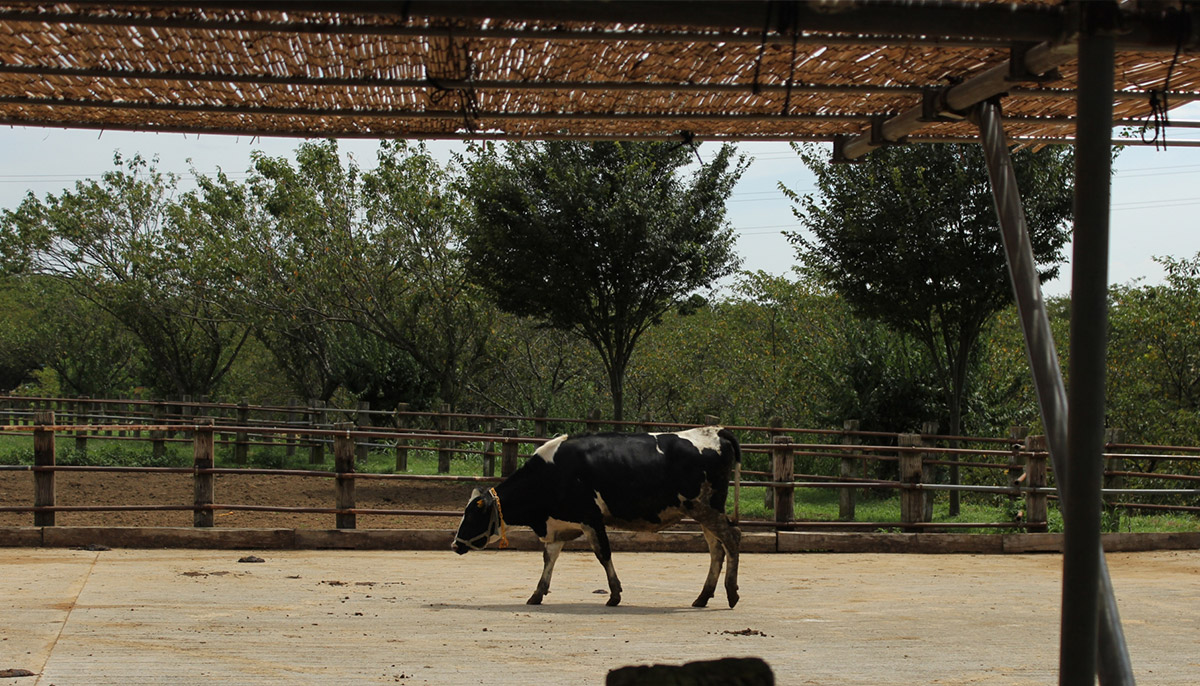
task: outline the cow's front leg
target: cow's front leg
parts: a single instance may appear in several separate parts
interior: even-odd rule
[[[565,541],[557,541],[544,544],[543,556],[544,566],[542,574],[536,589],[532,596],[527,600],[527,604],[534,605],[540,605],[544,595],[549,593],[550,581],[556,561],[565,544]]]
[[[598,559],[605,570],[609,587],[610,595],[606,604],[611,607],[620,604],[622,587],[614,569],[611,558],[611,550],[604,525],[602,521],[591,526],[583,525],[584,531]]]
[[[709,600],[714,596],[716,587],[726,554],[723,545],[716,535],[706,527],[701,527],[710,552],[710,566],[707,578],[700,594],[693,603],[692,607],[706,607]]]

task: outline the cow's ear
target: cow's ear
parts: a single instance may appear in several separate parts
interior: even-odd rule
[[[474,488],[469,498],[469,502],[472,502],[481,496],[481,492],[479,488]]]

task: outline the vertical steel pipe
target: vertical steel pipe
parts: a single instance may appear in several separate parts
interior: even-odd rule
[[[1049,448],[1062,498],[1068,499],[1066,477],[1068,413],[1067,397],[1022,206],[1016,179],[1002,126],[999,105],[987,101],[975,109],[1010,274]],[[1134,684],[1132,669],[1109,574],[1101,549],[1099,561],[1099,651],[1097,671],[1103,686]]]
[[[1060,685],[1092,686],[1098,667],[1100,568],[1103,556],[1100,538],[1106,378],[1109,214],[1110,210],[1112,111],[1115,44],[1114,36],[1100,26],[1105,14],[1114,10],[1115,3],[1081,4],[1082,27],[1079,35],[1074,224],[1071,294],[1069,418],[1068,422],[1067,499],[1063,501],[1064,537],[1062,631],[1060,645]]]

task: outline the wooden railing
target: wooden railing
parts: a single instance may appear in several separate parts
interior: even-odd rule
[[[34,526],[54,526],[56,512],[139,510],[151,511],[192,510],[196,527],[213,527],[215,510],[324,513],[333,515],[336,528],[355,529],[358,515],[458,516],[460,511],[359,508],[354,485],[362,480],[496,482],[516,469],[522,456],[546,439],[544,435],[521,435],[515,427],[485,433],[452,429],[450,419],[486,422],[495,418],[456,415],[432,422],[434,429],[369,426],[360,422],[341,422],[320,428],[290,424],[232,423],[213,417],[192,417],[192,422],[127,423],[61,423],[51,410],[36,410],[2,433],[32,435],[32,460],[27,464],[0,465],[0,471],[32,471],[33,499],[18,503],[13,496],[0,501],[0,512],[32,513]],[[898,529],[909,531],[985,528],[1045,531],[1048,519],[1048,502],[1056,496],[1043,438],[1016,430],[1007,438],[949,437],[939,435],[796,429],[769,427],[731,427],[748,440],[742,446],[747,461],[768,465],[767,469],[742,468],[733,483],[735,493],[751,487],[764,489],[768,518],[742,518],[737,497],[730,509],[743,526],[783,529]],[[1182,446],[1159,447],[1110,443],[1105,494],[1110,507],[1200,512],[1200,488],[1128,488],[1130,480],[1200,481],[1200,476],[1156,471],[1170,460],[1195,468],[1200,462],[1200,449]],[[56,473],[85,472],[173,473],[193,479],[195,496],[192,504],[94,505],[59,505],[56,496]],[[292,507],[221,502],[213,484],[215,475],[280,475],[335,480],[334,495],[328,507]],[[57,463],[58,438],[72,438],[76,451],[86,451],[89,440],[149,441],[157,454],[170,441],[192,443],[194,459],[190,466],[163,467],[68,465]],[[1009,521],[969,522],[932,521],[932,495],[939,491],[982,494],[1010,501],[1018,515]],[[797,521],[794,508],[796,489],[837,489],[840,495],[838,519]],[[274,469],[246,467],[252,446],[282,446],[308,449],[310,469]],[[856,522],[856,503],[865,491],[898,491],[900,516],[891,521]],[[366,457],[365,449],[395,451],[395,473],[362,473],[356,468]],[[407,474],[409,453],[417,450],[437,453],[438,474]],[[451,461],[464,455],[479,455],[481,468],[479,476],[449,476]],[[974,484],[950,484],[937,473],[953,466],[972,472]],[[1175,502],[1130,502],[1130,495],[1154,498],[1171,497]],[[1126,469],[1127,460],[1153,465],[1153,470]],[[231,457],[217,463],[218,446],[232,447]],[[894,478],[871,478],[886,463]],[[332,468],[327,468],[326,446],[332,447]],[[976,448],[945,447],[951,441],[959,445],[984,445]],[[798,461],[815,469],[797,471]],[[406,420],[424,413],[401,414]],[[751,443],[757,435],[770,440]],[[1152,452],[1162,447],[1174,454]]]

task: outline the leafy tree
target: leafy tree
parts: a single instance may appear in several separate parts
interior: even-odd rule
[[[1155,258],[1166,270],[1165,280],[1161,285],[1116,287],[1112,291],[1109,357],[1110,383],[1109,401],[1110,423],[1125,429],[1129,439],[1191,445],[1200,440],[1200,253],[1189,259]]]
[[[451,171],[438,164],[424,147],[400,142],[382,142],[374,171],[362,172],[354,161],[344,165],[334,141],[305,142],[297,149],[295,166],[287,159],[256,156],[254,174],[244,187],[218,179],[205,188],[206,195],[196,208],[214,226],[229,225],[234,231],[214,230],[209,239],[225,245],[230,261],[224,268],[234,307],[253,312],[256,334],[291,374],[295,385],[325,399],[343,384],[365,397],[421,403],[435,396],[454,404],[481,360],[493,313],[466,275],[458,256],[458,232],[464,216]],[[354,336],[366,336],[375,342],[350,340]],[[374,367],[378,378],[365,378]]]
[[[793,212],[807,231],[788,233],[805,268],[832,286],[860,316],[881,322],[894,330],[911,335],[926,349],[942,389],[950,433],[959,434],[972,355],[988,321],[1013,300],[983,156],[976,145],[922,145],[885,148],[872,153],[862,164],[840,165],[828,163],[816,148],[796,146],[801,158],[816,175],[817,193],[803,195],[780,185],[794,203]],[[1043,281],[1055,277],[1068,234],[1066,222],[1071,213],[1073,156],[1069,148],[1048,147],[1037,153],[1026,150],[1015,153],[1013,159],[1039,273]]]
[[[29,380],[33,371],[46,361],[45,346],[47,342],[32,333],[39,319],[36,310],[30,302],[37,299],[29,294],[31,288],[28,277],[7,276],[0,279],[0,391],[9,392]]]
[[[356,169],[343,170],[337,157],[335,144],[305,144],[299,149],[300,170],[293,169],[286,160],[267,158],[254,152],[257,174],[245,184],[235,182],[222,172],[213,177],[198,175],[198,190],[182,197],[178,220],[192,229],[208,248],[203,252],[213,259],[206,267],[210,276],[208,297],[229,315],[247,323],[259,343],[270,353],[294,394],[327,402],[341,384],[334,355],[339,324],[330,321],[329,313],[308,303],[329,303],[331,284],[337,278],[328,265],[336,263],[329,244],[343,246],[332,226],[354,220],[354,212],[339,217],[340,196],[347,193],[347,176],[357,179]]]
[[[568,332],[547,327],[532,319],[508,315],[496,317],[493,334],[489,340],[485,362],[479,371],[468,380],[469,392],[485,411],[530,417],[539,411],[546,411],[550,416],[569,417],[583,417],[596,405],[593,381],[600,373],[584,342]]]
[[[840,426],[845,419],[860,419],[864,429],[903,432],[926,417],[938,398],[928,364],[918,344],[907,335],[896,335],[878,323],[858,319],[838,294],[813,281],[757,273],[743,273],[728,294],[694,311],[679,310],[664,317],[662,324],[648,332],[631,366],[628,395],[639,412],[682,422],[696,421],[704,414],[716,414],[729,423],[764,424],[775,415],[791,426]]]
[[[63,392],[92,397],[113,397],[130,390],[139,371],[138,364],[145,356],[135,336],[115,318],[86,299],[78,296],[59,280],[40,277],[27,278],[23,303],[32,316],[26,334],[38,342],[44,365],[57,373]]]
[[[534,317],[555,328],[577,332],[598,352],[608,377],[614,420],[624,419],[624,379],[637,342],[643,334],[682,298],[733,272],[737,265],[732,228],[726,223],[724,203],[747,164],[744,158],[734,159],[734,148],[725,146],[686,181],[679,174],[692,160],[692,150],[678,145],[654,143],[589,143],[555,141],[540,143],[510,143],[501,152],[490,146],[476,148],[468,167],[468,193],[476,215],[463,244],[471,272],[502,309],[516,315]]]
[[[79,181],[73,191],[47,195],[43,202],[30,193],[16,210],[5,210],[0,217],[0,231],[6,239],[21,247],[28,272],[58,279],[75,294],[116,319],[139,339],[158,391],[200,395],[210,393],[228,371],[248,334],[247,330],[219,316],[209,300],[195,295],[209,277],[204,269],[196,268],[195,242],[172,218],[176,177],[158,172],[152,163],[138,156],[124,160],[118,153],[113,160],[119,169],[105,173],[100,180]]]

